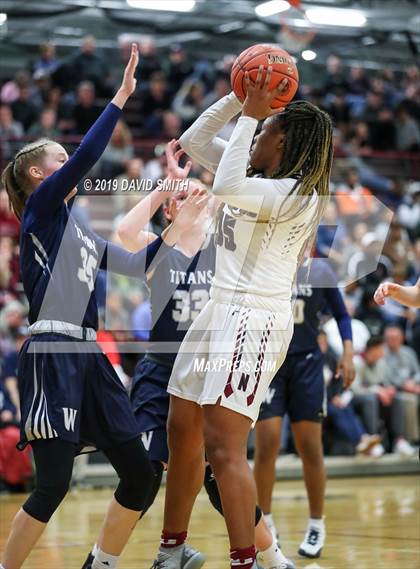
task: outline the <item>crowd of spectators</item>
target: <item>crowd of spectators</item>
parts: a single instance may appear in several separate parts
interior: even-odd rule
[[[420,330],[419,311],[405,308],[392,301],[378,307],[373,300],[374,290],[384,278],[403,284],[415,283],[420,273],[420,182],[400,175],[396,155],[390,156],[396,166],[394,176],[373,169],[366,157],[368,151],[420,152],[420,70],[412,65],[397,75],[387,69],[373,73],[358,67],[346,68],[339,58],[332,55],[328,59],[321,83],[314,88],[302,82],[298,97],[309,99],[329,112],[334,120],[336,153],[331,188],[333,196],[318,235],[317,255],[328,258],[336,270],[353,323],[358,377],[351,391],[342,392],[332,380],[329,390],[329,425],[333,425],[334,439],[350,442],[351,452],[363,452],[369,437],[378,437],[372,454],[379,457],[384,450],[412,454],[411,444],[419,442]],[[229,73],[233,58],[226,56],[222,62],[194,61],[180,45],[173,45],[168,52],[160,53],[152,41],[142,44],[139,85],[92,176],[119,181],[150,180],[154,183],[165,176],[164,142],[180,135],[206,107],[230,91]],[[61,61],[52,44],[41,45],[39,57],[0,84],[0,158],[3,165],[27,139],[43,137],[82,136],[94,121],[112,94],[117,80],[109,71],[105,57],[96,47],[94,38],[88,37],[70,58]],[[26,334],[27,307],[19,276],[19,223],[9,211],[7,193],[0,188],[0,428],[19,421],[19,413],[15,366],[17,353]],[[116,277],[103,305],[107,340],[110,330],[114,340],[147,340],[147,331],[138,329],[148,311],[147,289]],[[326,314],[320,346],[326,354],[326,382],[341,351],[338,329]],[[112,229],[125,211],[139,200],[140,194],[126,196],[114,191],[107,211]],[[122,381],[128,384],[136,358],[125,353],[112,356]],[[213,176],[194,163],[191,175],[210,188]],[[86,221],[95,217],[90,201],[82,197],[77,208]],[[152,140],[153,153],[145,154],[137,143],[140,137]],[[159,211],[152,220],[153,231],[158,234],[164,225]],[[221,136],[228,138],[234,127],[233,122],[224,127]],[[335,453],[334,444],[325,447]]]

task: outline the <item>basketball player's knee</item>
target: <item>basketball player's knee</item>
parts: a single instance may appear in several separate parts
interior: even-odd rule
[[[47,484],[37,483],[35,489],[24,504],[23,509],[26,513],[40,522],[47,523],[65,497],[69,489],[70,480],[58,480],[52,484]]]
[[[114,495],[117,502],[122,506],[128,509],[136,511],[141,511],[146,507],[153,485],[155,478],[155,472],[151,463],[146,453],[139,451],[132,454],[123,464],[119,466],[119,473],[120,481]],[[133,445],[133,450],[136,450]]]
[[[194,428],[180,416],[170,418],[167,425],[168,441],[169,446],[172,448],[177,445],[182,448],[182,451],[191,451],[196,448],[202,446],[200,430]]]
[[[205,447],[206,455],[212,467],[215,471],[221,466],[227,466],[235,461],[235,456],[234,449],[231,449],[221,434],[214,433],[205,435]]]
[[[299,451],[302,460],[314,465],[317,465],[323,462],[323,455],[322,442],[312,437],[306,437],[302,438],[299,444]]]

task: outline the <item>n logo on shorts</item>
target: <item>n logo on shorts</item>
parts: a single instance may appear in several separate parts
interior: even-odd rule
[[[76,409],[68,408],[63,408],[64,418],[64,424],[67,431],[71,431],[70,430],[74,432],[76,415],[77,415],[77,411]]]
[[[249,374],[242,373],[238,386],[238,390],[243,390],[241,391],[246,392],[250,376]]]

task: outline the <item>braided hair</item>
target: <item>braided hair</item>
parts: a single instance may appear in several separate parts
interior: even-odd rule
[[[33,165],[41,165],[42,161],[45,156],[46,147],[51,144],[56,144],[51,139],[42,139],[28,144],[23,147],[7,165],[3,171],[1,179],[6,189],[9,198],[10,208],[20,221],[28,196],[32,193],[33,189],[28,173],[28,168]]]
[[[295,178],[296,182],[288,196],[301,196],[301,199],[285,200],[275,218],[270,221],[275,224],[290,220],[304,211],[310,204],[315,190],[318,196],[316,212],[306,229],[308,236],[300,256],[303,259],[304,249],[315,241],[316,231],[323,215],[330,196],[329,183],[332,165],[333,153],[332,135],[333,129],[330,116],[313,104],[307,101],[299,100],[288,104],[282,112],[275,115],[271,118],[270,124],[274,130],[280,130],[286,134],[282,159],[278,169],[269,177],[273,179],[288,178]],[[257,174],[249,167],[248,176]]]

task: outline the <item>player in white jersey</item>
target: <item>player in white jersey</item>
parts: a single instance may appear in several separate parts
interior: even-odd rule
[[[292,286],[299,260],[305,248],[313,238],[329,194],[329,178],[332,160],[332,125],[328,115],[310,103],[299,101],[291,103],[280,113],[274,114],[270,106],[274,97],[287,86],[284,80],[276,90],[269,92],[270,68],[263,83],[261,67],[254,87],[248,83],[248,94],[243,106],[232,92],[202,114],[180,139],[181,146],[191,157],[216,174],[213,191],[224,204],[219,212],[216,234],[216,269],[210,300],[187,333],[175,362],[168,389],[172,397],[168,428],[170,454],[166,495],[164,527],[159,554],[154,564],[156,568],[179,569],[186,566],[183,561],[183,549],[192,508],[203,479],[204,450],[213,469],[220,492],[231,545],[231,567],[255,568],[254,521],[256,497],[255,484],[246,459],[246,443],[252,423],[256,421],[261,403],[272,379],[284,360],[293,330],[291,303]],[[217,137],[218,130],[242,109],[242,114],[228,143]],[[258,121],[268,118],[261,132],[253,141]]]

